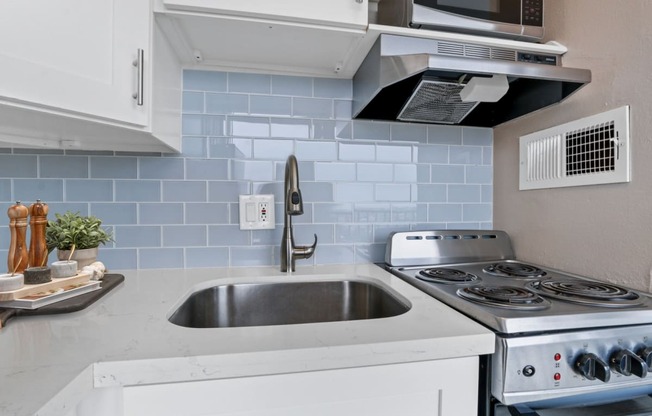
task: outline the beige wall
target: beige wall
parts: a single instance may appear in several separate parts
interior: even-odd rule
[[[497,127],[494,132],[494,227],[507,231],[513,237],[517,258],[649,291],[652,278],[652,28],[648,21],[652,13],[652,0],[608,1],[582,0],[546,0],[546,39],[556,39],[570,49],[563,59],[564,65],[589,68],[592,72],[593,81],[563,103]],[[624,184],[602,185],[527,191],[518,191],[518,138],[522,135],[624,105],[631,105],[632,182]]]

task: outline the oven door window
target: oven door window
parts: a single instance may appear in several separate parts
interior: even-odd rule
[[[521,24],[521,0],[413,0],[414,4],[464,17],[470,17],[494,22],[514,24]]]

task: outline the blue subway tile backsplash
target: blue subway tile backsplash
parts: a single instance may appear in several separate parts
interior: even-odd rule
[[[247,93],[270,94],[271,90],[271,76],[263,74],[241,73],[228,73],[227,76],[228,81],[227,84],[227,91],[233,93]]]
[[[111,270],[130,269],[260,266],[277,265],[283,222],[283,180],[286,156],[293,153],[298,157],[305,215],[293,217],[296,243],[310,244],[315,233],[320,239],[314,258],[297,262],[301,265],[383,261],[386,237],[393,231],[427,228],[492,228],[493,156],[492,129],[351,119],[352,85],[350,80],[195,70],[184,72],[182,128],[182,151],[180,155],[47,149],[0,149],[0,199],[7,207],[18,199],[27,204],[39,198],[50,204],[49,218],[68,210],[99,216],[113,233],[116,240],[100,250],[100,258]],[[277,229],[248,231],[239,230],[238,194],[274,194]],[[6,256],[7,244],[2,238],[0,254]],[[8,225],[0,225],[0,233],[7,235]]]
[[[290,76],[274,75],[271,80],[272,94],[274,95],[289,96],[300,96],[311,97],[313,94],[313,79],[306,77],[296,77]]]
[[[29,201],[34,199],[34,195],[40,195],[37,197],[44,201],[56,202],[60,202],[64,200],[64,181],[61,179],[12,179],[12,195],[8,202],[21,200],[22,201]]]
[[[8,155],[4,155],[0,155],[0,176],[7,178],[36,178],[38,173],[38,156]]]
[[[192,71],[192,75],[184,77],[184,90],[202,92],[223,92],[227,91],[227,73],[214,71]]]

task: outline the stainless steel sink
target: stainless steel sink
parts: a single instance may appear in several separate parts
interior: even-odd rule
[[[386,318],[403,314],[410,309],[409,302],[401,299],[387,289],[370,282],[354,280],[331,281],[287,282],[234,284],[219,285],[203,289],[191,294],[170,316],[169,321],[180,326],[196,328],[213,328],[281,325]]]

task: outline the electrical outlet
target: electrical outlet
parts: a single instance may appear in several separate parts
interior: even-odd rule
[[[240,230],[275,229],[274,195],[239,195],[239,206]]]

